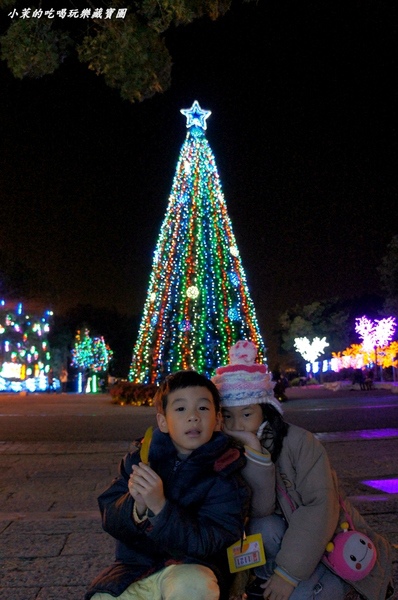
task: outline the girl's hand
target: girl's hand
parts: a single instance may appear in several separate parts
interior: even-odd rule
[[[233,431],[228,429],[224,423],[222,429],[225,434],[236,439],[245,445],[257,451],[261,452],[261,444],[255,433],[250,432],[246,431]]]
[[[281,577],[276,574],[273,574],[262,587],[264,588],[264,599],[273,600],[288,600],[295,589],[295,587]]]

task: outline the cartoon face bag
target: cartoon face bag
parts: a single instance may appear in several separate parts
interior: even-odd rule
[[[364,534],[354,530],[352,522],[346,512],[345,516],[348,521],[341,524],[342,532],[338,533],[331,542],[327,545],[324,559],[340,577],[348,581],[358,581],[366,577],[375,565],[377,557],[375,546],[370,538]],[[344,506],[341,500],[339,500],[344,510]]]

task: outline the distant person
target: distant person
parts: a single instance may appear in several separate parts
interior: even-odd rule
[[[313,434],[284,420],[281,407],[270,392],[266,366],[255,363],[257,349],[251,341],[253,347],[252,362],[240,358],[234,346],[230,349],[230,365],[216,369],[216,374],[212,379],[220,393],[224,427],[225,432],[244,445],[247,461],[243,474],[253,490],[251,515],[248,530],[250,534],[261,533],[267,559],[265,565],[256,567],[254,571],[256,578],[246,588],[248,600],[260,599],[281,600],[339,600],[350,599],[383,600],[393,596],[391,548],[389,542],[372,529],[339,489],[336,475],[330,464],[325,448]],[[345,557],[350,567],[349,575],[339,576],[326,560],[325,553],[327,547],[337,534],[350,536],[341,532],[347,521],[353,528],[370,539],[366,542],[358,535],[357,546]],[[377,555],[375,564],[369,560]]]
[[[47,393],[52,393],[50,392],[54,391],[54,372],[52,367],[51,367],[48,372],[47,375]]]
[[[358,384],[361,391],[366,389],[365,384],[365,379],[364,374],[362,369],[358,368],[354,370],[353,385]]]
[[[99,387],[102,393],[106,393],[107,389],[107,385],[105,376],[104,376],[100,378],[99,383]]]
[[[299,387],[303,387],[307,385],[308,378],[306,377],[308,376],[300,376],[299,379]]]
[[[116,382],[116,378],[112,375],[109,372],[108,374],[107,381],[108,389],[110,389],[114,386]]]
[[[277,382],[281,377],[281,372],[279,368],[275,368],[272,372],[272,377],[273,381]]]
[[[372,390],[373,388],[374,377],[374,373],[373,369],[369,369],[366,373],[365,378],[365,386],[367,390]]]
[[[61,388],[62,393],[66,393],[67,392],[68,372],[66,368],[64,366],[61,370],[60,376]]]
[[[245,461],[242,447],[229,437],[219,431],[221,415],[219,393],[212,382],[194,371],[181,371],[168,376],[160,386],[154,398],[157,414],[158,429],[154,431],[149,450],[149,463],[145,455],[145,444],[139,444],[135,451],[126,455],[121,464],[119,476],[99,498],[103,528],[116,539],[116,561],[93,581],[85,596],[86,600],[215,600],[228,598],[229,579],[226,548],[241,539],[245,520],[248,513],[250,492],[240,473]]]
[[[288,398],[285,392],[288,386],[288,382],[286,378],[281,374],[280,374],[279,378],[276,382],[274,388],[274,397],[281,402],[285,402],[289,399]]]

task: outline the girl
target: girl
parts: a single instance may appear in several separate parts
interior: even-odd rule
[[[273,397],[273,385],[266,366],[254,363],[258,351],[252,342],[241,341],[230,349],[230,365],[218,368],[213,380],[221,395],[224,424],[224,431],[244,444],[247,461],[243,474],[253,490],[250,533],[262,533],[267,561],[265,565],[255,570],[256,579],[247,589],[248,599],[261,598],[272,600],[342,600],[346,598],[363,598],[367,600],[383,600],[393,595],[392,582],[391,550],[387,541],[371,529],[347,499],[341,500],[343,494],[338,488],[336,476],[330,465],[325,449],[312,433],[284,421],[280,405]],[[370,537],[377,551],[377,562],[369,574],[359,581],[349,582],[338,576],[323,560],[326,546],[340,529],[339,524],[348,519],[354,524],[355,529]]]

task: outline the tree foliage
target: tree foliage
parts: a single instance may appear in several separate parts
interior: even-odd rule
[[[143,25],[134,14],[126,18],[124,22],[113,23],[99,31],[96,36],[86,36],[81,44],[77,49],[80,61],[88,63],[88,68],[95,71],[97,75],[103,75],[108,86],[119,89],[123,99],[134,101],[141,101],[169,87],[171,78],[171,58],[167,50],[164,39],[159,36],[156,32]]]
[[[107,85],[119,89],[122,98],[134,102],[143,100],[168,89],[171,82],[172,59],[166,44],[166,34],[177,26],[186,25],[202,17],[217,19],[229,10],[232,0],[104,0],[101,4],[102,8],[128,8],[127,16],[123,19],[80,19],[42,18],[13,19],[7,31],[1,38],[1,59],[5,61],[16,78],[39,78],[52,73],[63,63],[69,53],[76,56],[98,75],[102,75]],[[10,14],[10,8],[18,9],[18,0],[0,0],[0,9]],[[72,8],[76,7],[75,2],[70,2]]]
[[[2,49],[1,58],[7,61],[8,66],[16,78],[23,79],[24,77],[37,78],[47,74],[52,74],[67,55],[67,48],[72,45],[72,41],[67,33],[53,29],[51,21],[32,19],[14,21],[1,41]]]
[[[317,337],[325,337],[329,344],[328,353],[340,350],[348,345],[349,331],[349,323],[350,315],[348,311],[338,300],[324,302],[314,302],[303,307],[297,306],[283,313],[280,318],[282,348],[288,352],[294,350],[294,339],[300,337],[306,337],[310,339]]]

